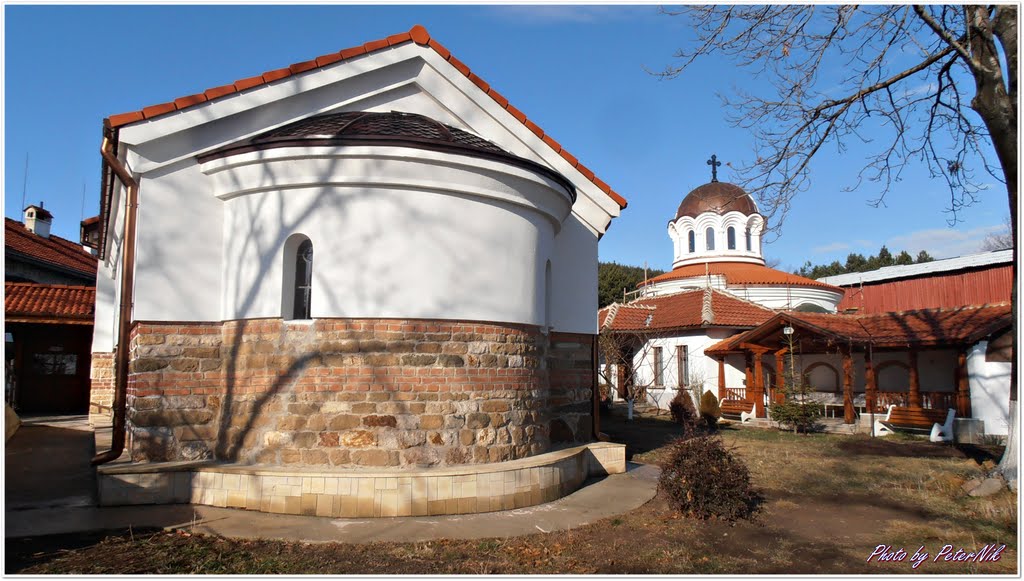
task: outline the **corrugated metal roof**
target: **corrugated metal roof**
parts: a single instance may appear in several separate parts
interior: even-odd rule
[[[941,272],[979,267],[993,264],[1012,263],[1012,249],[967,255],[953,258],[936,260],[925,263],[909,265],[890,266],[867,272],[845,274],[819,278],[818,281],[837,286],[848,286],[870,282],[925,275]]]

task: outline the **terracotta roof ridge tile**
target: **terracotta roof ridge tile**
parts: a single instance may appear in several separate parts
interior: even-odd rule
[[[180,111],[265,84],[332,65],[353,58],[409,42],[430,48],[471,81],[501,107],[522,123],[574,168],[614,201],[622,210],[628,205],[628,201],[612,189],[536,124],[513,106],[501,95],[433,38],[423,26],[416,24],[407,32],[368,42],[360,46],[346,49],[254,76],[238,80],[231,84],[212,88],[198,94],[181,97],[165,103],[154,105],[135,111],[112,115],[104,119],[104,125],[111,129]]]
[[[715,314],[713,308],[712,299],[713,295],[711,287],[709,286],[704,289],[702,300],[702,308],[701,313],[702,321],[702,325],[706,325],[713,324],[715,319]]]
[[[28,281],[5,281],[5,286],[18,287],[33,287],[59,289],[94,289],[96,285],[78,285],[60,284],[40,283]]]
[[[779,312],[782,310],[763,305],[720,289],[716,289],[712,287],[712,292],[723,296],[731,300],[737,301],[745,304],[774,314]]]

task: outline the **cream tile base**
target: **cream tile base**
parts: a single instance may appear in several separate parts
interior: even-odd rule
[[[98,468],[100,504],[104,506],[150,504],[190,503],[285,514],[336,517],[374,517],[419,516],[476,513],[521,508],[552,501],[575,491],[587,477],[626,472],[625,445],[597,442],[510,462],[415,470],[392,469],[323,471],[313,468],[307,470],[265,466],[186,462],[118,464]]]

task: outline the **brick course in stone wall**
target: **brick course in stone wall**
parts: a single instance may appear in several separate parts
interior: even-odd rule
[[[321,319],[299,322],[264,320],[193,324],[137,324],[133,330],[128,393],[129,450],[134,461],[214,460],[272,465],[425,467],[508,461],[591,440],[592,336],[555,333],[547,336],[533,326],[433,321]]]
[[[115,353],[98,352],[91,354],[90,389],[90,399],[89,410],[90,418],[93,423],[104,421],[112,416],[115,382]]]

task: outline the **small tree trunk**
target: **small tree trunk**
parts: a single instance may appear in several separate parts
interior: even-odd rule
[[[634,399],[630,397],[627,401],[627,421],[633,421],[634,403]]]

